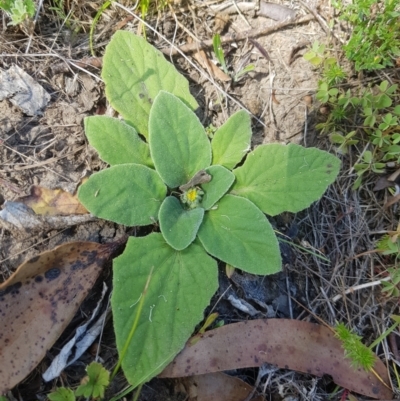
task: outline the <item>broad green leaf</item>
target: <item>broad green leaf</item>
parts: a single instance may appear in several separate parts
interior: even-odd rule
[[[160,208],[159,215],[160,228],[164,238],[167,243],[176,250],[180,251],[188,247],[194,240],[196,236],[204,215],[204,208],[197,208],[190,210],[183,209],[179,200],[172,196],[170,196],[165,198]]]
[[[241,110],[231,116],[215,133],[211,143],[212,149],[212,165],[221,165],[231,170],[233,168],[239,163],[250,148],[251,137],[252,135],[251,126],[251,122],[249,114],[243,110]]]
[[[94,116],[85,118],[85,133],[88,138],[90,145],[96,149],[102,160],[112,165],[131,163],[142,164],[150,167],[154,167],[150,156],[150,152],[148,144],[141,140],[135,129],[118,119],[105,116]]]
[[[120,355],[127,341],[138,312],[139,320],[122,362],[122,367],[129,383],[135,387],[140,384],[149,380],[160,372],[184,346],[195,327],[203,317],[203,313],[218,286],[216,261],[207,254],[201,246],[194,244],[182,251],[176,251],[166,244],[160,233],[153,233],[145,237],[130,237],[123,254],[114,260],[113,292],[111,301],[117,347]],[[149,281],[147,291],[143,293],[148,279]]]
[[[207,210],[209,209],[228,191],[235,179],[235,177],[233,173],[224,167],[216,165],[213,165],[206,169],[206,172],[210,174],[212,178],[210,182],[202,184],[201,186],[204,191],[204,195],[200,206]]]
[[[157,172],[145,166],[136,164],[124,164],[114,166],[94,174],[79,188],[78,195],[80,202],[95,216],[129,226],[139,225],[138,226],[151,224],[157,221],[159,208],[166,195],[167,189],[157,173]]]
[[[196,115],[182,102],[175,96],[167,92],[161,91],[155,100],[150,113],[149,130],[149,140],[151,155],[157,171],[168,187],[174,188],[186,183],[199,171],[209,166],[211,162],[211,146],[207,136],[203,127]]]
[[[231,193],[249,199],[265,213],[273,216],[285,211],[297,212],[307,207],[313,202],[320,198],[330,184],[335,180],[340,168],[340,160],[327,152],[314,148],[306,148],[293,144],[286,145],[276,144],[260,145],[253,151],[249,153],[244,164],[233,171],[236,177]]]
[[[177,71],[173,65],[166,61],[162,53],[149,44],[145,39],[125,31],[116,31],[106,49],[103,61],[102,77],[106,85],[106,96],[113,108],[119,112],[125,120],[134,126],[138,132],[147,138],[149,113],[153,102],[160,90],[164,90],[174,94],[193,110],[197,108],[198,104],[189,91],[188,81]]]
[[[270,224],[264,214],[251,202],[247,199],[231,195],[226,195],[217,204],[217,208],[207,212],[198,233],[198,237],[203,245],[207,252],[232,266],[254,274],[272,274],[281,270],[281,258],[277,239]]]

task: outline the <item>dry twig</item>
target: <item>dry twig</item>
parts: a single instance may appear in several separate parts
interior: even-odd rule
[[[316,18],[312,15],[307,15],[303,17],[285,20],[275,25],[269,27],[258,29],[251,29],[235,35],[226,35],[221,38],[221,44],[231,43],[237,41],[245,40],[249,38],[254,38],[272,33],[282,28],[286,28],[291,26],[294,24],[303,24],[311,21]],[[212,46],[213,43],[211,39],[197,43],[193,43],[184,45],[180,47],[160,49],[164,54],[171,55],[176,55],[181,52],[186,53],[190,53],[199,49],[204,49]]]

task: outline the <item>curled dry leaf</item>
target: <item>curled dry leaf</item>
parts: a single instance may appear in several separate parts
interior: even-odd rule
[[[377,191],[382,190],[386,188],[392,187],[396,184],[394,182],[388,179],[388,177],[385,177],[381,176],[377,181],[373,189],[373,191]]]
[[[53,216],[58,215],[83,214],[87,214],[88,212],[78,200],[77,195],[73,195],[61,189],[57,189],[53,190],[33,185],[30,190],[30,195],[21,198],[16,200],[32,208],[37,215]]]
[[[223,82],[227,82],[231,80],[229,76],[222,71],[219,67],[209,60],[205,51],[201,50],[197,52],[193,54],[193,56],[201,66],[203,68],[209,72],[213,77],[218,79]]]
[[[31,236],[34,233],[39,231],[42,232],[49,230],[59,229],[95,220],[96,218],[89,214],[61,216],[43,216],[35,214],[31,208],[22,203],[16,202],[6,201],[0,211],[0,226],[2,226],[13,233],[18,232],[24,233]]]
[[[395,204],[400,201],[400,194],[398,194],[394,196],[389,198],[387,202],[385,203],[384,208],[387,208]]]
[[[160,377],[181,377],[233,369],[260,366],[264,363],[274,364],[281,368],[290,369],[320,376],[326,374],[330,375],[337,384],[352,391],[374,398],[392,398],[387,372],[383,363],[377,357],[374,367],[375,372],[380,376],[382,382],[371,372],[353,368],[349,359],[345,358],[343,349],[339,340],[335,338],[332,330],[324,326],[296,320],[278,319],[266,319],[249,321],[232,324],[210,331],[201,336],[198,342],[191,346],[187,346],[161,374]]]
[[[42,109],[46,107],[51,98],[50,96],[44,88],[22,69],[16,65],[12,65],[8,70],[0,70],[0,100],[9,99],[11,103],[20,109],[26,114],[30,116],[39,115],[43,114]]]
[[[286,19],[294,18],[296,16],[296,12],[294,10],[282,5],[270,2],[260,1],[259,15],[270,18],[277,21],[282,21]]]
[[[9,279],[0,285],[0,315],[1,319],[0,334],[0,395],[8,391],[28,375],[42,359],[67,326],[99,276],[102,267],[119,244],[115,243],[102,245],[90,242],[75,242],[62,245],[52,250],[38,255],[23,263]]]

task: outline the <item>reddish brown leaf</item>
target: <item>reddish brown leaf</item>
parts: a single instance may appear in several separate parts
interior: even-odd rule
[[[387,208],[395,204],[400,201],[400,194],[398,194],[392,197],[389,197],[387,202],[385,203],[384,208]]]
[[[28,375],[42,359],[67,326],[98,277],[104,263],[115,249],[116,243],[102,245],[90,242],[74,242],[59,246],[53,250],[38,255],[23,263],[9,279],[0,285],[0,388],[0,395],[12,388]]]
[[[373,191],[378,191],[389,187],[393,187],[395,185],[393,181],[389,181],[387,177],[380,176],[373,189]]]
[[[208,70],[211,75],[216,78],[223,82],[227,82],[231,80],[229,76],[226,74],[217,66],[209,60],[206,54],[203,50],[199,50],[201,51],[194,53],[193,57],[197,60],[197,61],[204,69]]]
[[[32,186],[30,195],[20,198],[19,201],[30,207],[39,215],[48,215],[52,216],[59,215],[82,214],[87,214],[88,212],[78,200],[77,195],[73,195],[60,189],[53,190],[37,186]]]
[[[184,378],[180,380],[180,384],[183,386],[188,397],[188,401],[243,401],[251,394],[254,388],[238,378],[227,375],[223,373],[211,373],[208,374]],[[250,400],[254,401],[264,401],[265,399],[261,395]]]
[[[387,372],[383,363],[377,357],[374,369],[388,387],[384,386],[371,372],[352,368],[349,359],[345,358],[340,341],[334,337],[333,331],[324,326],[295,320],[279,319],[267,319],[248,321],[224,326],[206,333],[201,336],[199,341],[192,346],[187,346],[161,374],[160,377],[179,377],[197,375],[231,369],[259,366],[265,363],[274,364],[281,368],[290,369],[320,376],[324,374],[330,375],[337,384],[352,391],[374,398],[392,398]]]

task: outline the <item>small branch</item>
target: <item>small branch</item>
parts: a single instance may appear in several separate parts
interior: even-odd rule
[[[303,1],[302,0],[298,0],[301,5],[305,8],[312,14],[313,14],[315,18],[318,22],[323,30],[324,30],[326,34],[330,35],[331,33],[331,32],[325,21],[320,16],[315,9],[311,7]]]
[[[386,281],[390,281],[391,277],[390,276],[380,280],[379,280],[372,282],[354,286],[349,288],[345,290],[343,294],[339,294],[333,297],[331,301],[336,302],[343,297],[343,296],[365,288],[367,288],[379,285],[383,282]]]
[[[294,18],[287,20],[285,20],[273,26],[259,29],[251,29],[235,35],[228,35],[221,37],[221,43],[223,44],[244,40],[250,37],[253,38],[269,34],[278,30],[284,28],[288,27],[294,24],[303,24],[311,21],[315,19],[315,15],[307,15],[301,18]],[[184,45],[178,48],[167,49],[167,48],[161,50],[164,54],[171,55],[177,55],[180,51],[184,53],[188,53],[196,51],[200,49],[204,49],[212,46],[212,40],[208,40],[198,43],[193,43]]]

